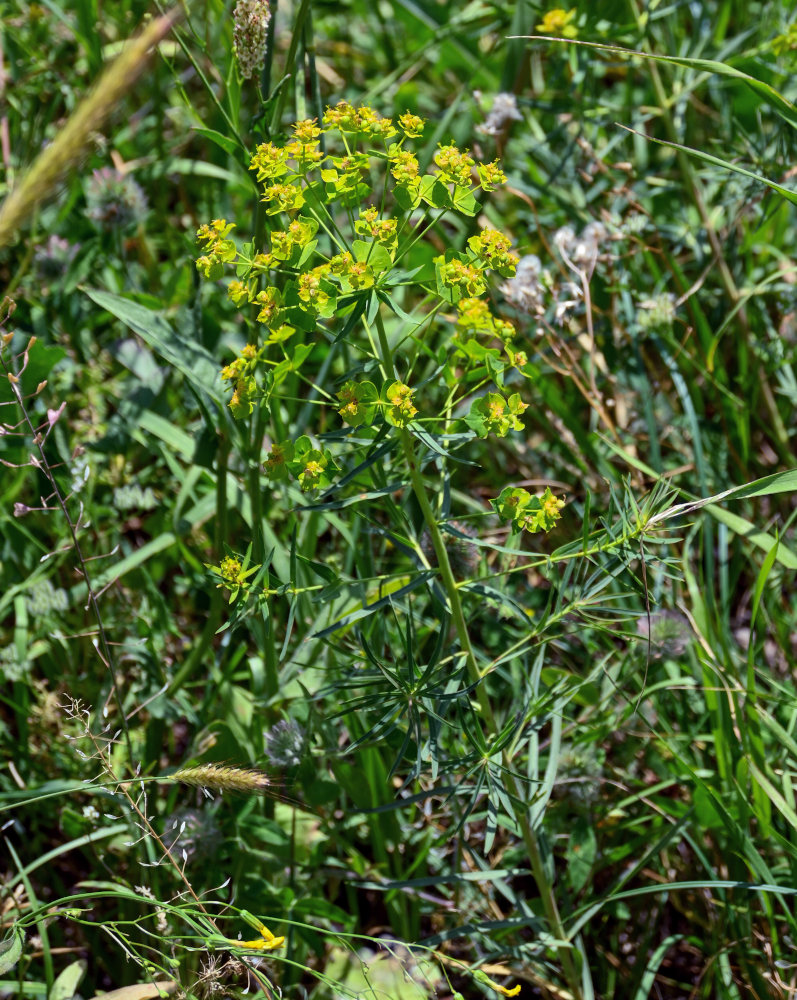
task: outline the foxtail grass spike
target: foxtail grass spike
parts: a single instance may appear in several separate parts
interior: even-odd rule
[[[0,207],[0,247],[10,243],[16,230],[30,217],[38,204],[50,194],[70,167],[79,162],[89,143],[92,133],[98,131],[122,98],[132,87],[147,65],[152,49],[163,39],[182,16],[180,8],[173,8],[170,12],[153,20],[139,35],[132,40],[102,74],[96,85],[78,107],[52,142],[39,156],[23,175],[21,180]]]
[[[170,780],[195,786],[224,791],[253,792],[264,792],[269,788],[271,783],[267,775],[254,769],[243,769],[224,765],[208,764],[181,769],[169,776]]]

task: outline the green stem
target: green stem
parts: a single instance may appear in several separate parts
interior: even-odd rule
[[[292,77],[295,76],[298,47],[302,34],[304,24],[310,9],[310,0],[303,0],[297,13],[293,31],[285,63],[285,72]],[[271,124],[271,133],[278,133],[280,129],[285,103],[288,91],[287,85],[280,89],[277,99]]]
[[[492,733],[497,732],[497,724],[471,642],[457,585],[453,574],[442,534],[428,497],[412,437],[408,429],[401,429],[401,442],[410,474],[412,489],[421,510],[436,554],[441,581],[447,593],[454,625],[465,659],[469,678],[474,685],[479,708],[486,725]],[[558,908],[552,884],[548,877],[537,837],[529,821],[525,806],[526,794],[513,772],[511,758],[507,752],[502,752],[502,762],[521,834],[551,933],[556,940],[565,941],[567,936]],[[561,954],[562,967],[574,1000],[582,1000],[581,978],[570,950],[565,948]]]
[[[211,597],[210,609],[202,632],[192,647],[188,655],[168,686],[166,696],[171,696],[182,687],[192,675],[210,647],[221,620],[223,604],[223,596],[220,588],[214,588]],[[220,561],[223,556],[223,547],[227,537],[227,473],[231,444],[228,436],[222,429],[219,439],[216,463],[216,514],[214,536],[214,557]]]

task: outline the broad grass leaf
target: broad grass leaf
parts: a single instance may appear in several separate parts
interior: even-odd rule
[[[143,338],[148,345],[182,374],[194,388],[209,397],[222,408],[226,403],[226,394],[223,389],[218,364],[214,357],[201,346],[182,337],[161,313],[149,309],[136,302],[118,295],[99,290],[84,289],[86,295],[96,304],[109,312]]]

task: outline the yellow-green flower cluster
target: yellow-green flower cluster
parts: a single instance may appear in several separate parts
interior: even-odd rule
[[[228,404],[236,420],[246,416],[252,412],[257,392],[257,381],[254,373],[258,362],[260,353],[254,344],[247,344],[242,350],[240,356],[221,370],[221,377],[233,385],[233,394]]]
[[[297,334],[311,335],[355,299],[374,287],[381,300],[400,279],[392,269],[419,236],[414,211],[475,215],[479,208],[474,192],[491,189],[507,180],[498,163],[478,163],[471,153],[451,143],[438,146],[431,171],[424,172],[410,144],[424,133],[425,120],[409,111],[392,121],[368,107],[342,102],[326,110],[321,119],[296,121],[288,143],[263,142],[256,149],[249,164],[263,190],[261,198],[271,219],[269,245],[261,249],[245,243],[239,251],[228,235],[233,226],[220,219],[198,230],[205,249],[196,265],[209,277],[220,278],[225,265],[235,265],[236,273],[228,285],[228,297],[237,307],[253,306],[250,316],[269,330],[260,353],[252,344],[253,357],[243,354],[222,371],[232,388],[231,408],[236,418],[250,414],[259,399],[267,398],[263,378],[255,376],[255,363],[269,364],[268,392],[290,371],[296,371],[311,349],[299,336],[289,348],[285,343]],[[464,253],[450,251],[435,261],[438,292],[447,302],[471,301],[470,320],[463,309],[456,329],[473,338],[476,332],[508,342],[514,332],[510,325],[490,316],[486,305],[479,305],[480,318],[476,319],[473,303],[486,293],[488,271],[510,277],[517,262],[505,234],[487,228],[470,238]],[[381,386],[348,380],[338,393],[340,417],[352,426],[371,423],[378,417],[403,428],[417,416],[412,387],[400,381]],[[273,479],[285,467],[308,490],[325,484],[325,454],[283,457],[280,443],[267,463]],[[477,345],[464,353],[470,365],[489,364],[487,372],[500,385],[501,363],[494,348]],[[373,204],[374,170],[380,165],[393,183],[379,206]],[[347,240],[333,204],[348,210],[357,238]],[[264,362],[267,346],[277,345],[285,360]]]
[[[264,464],[264,470],[271,482],[294,478],[298,480],[302,491],[307,492],[315,489],[328,487],[332,483],[331,475],[339,469],[328,449],[316,449],[308,436],[302,436],[294,442],[290,440],[273,444]]]
[[[350,133],[365,137],[387,139],[397,135],[397,131],[391,119],[383,117],[368,106],[364,106],[357,109],[347,102],[341,101],[333,108],[327,108],[323,116],[323,124],[328,128],[336,128],[342,133]]]
[[[234,227],[234,223],[227,223],[225,219],[217,219],[212,221],[210,225],[204,224],[197,230],[197,237],[204,245],[204,254],[197,259],[196,266],[206,277],[216,278],[221,276],[224,264],[234,261],[237,255],[237,249],[234,242],[226,238]]]
[[[565,504],[564,499],[557,498],[548,487],[541,496],[536,496],[521,488],[508,487],[491,503],[501,519],[506,522],[511,522],[513,531],[519,532],[524,530],[532,533],[551,530],[561,517],[561,511]]]
[[[485,229],[479,234],[468,239],[468,244],[478,261],[493,270],[498,271],[503,277],[511,277],[514,273],[519,260],[517,256],[509,252],[511,244],[509,237],[495,230]]]
[[[386,418],[393,426],[404,427],[414,418],[418,411],[412,401],[414,390],[409,386],[397,380],[389,386],[386,394],[389,405],[386,412]]]

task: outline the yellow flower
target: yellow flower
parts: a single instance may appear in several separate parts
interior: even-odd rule
[[[578,33],[577,28],[570,23],[576,18],[576,9],[566,10],[556,7],[545,14],[541,23],[536,26],[536,30],[546,34],[551,34],[567,38],[576,38]]]
[[[275,937],[272,933],[265,925],[257,921],[256,925],[261,935],[261,938],[250,941],[231,941],[230,943],[240,947],[255,950],[273,950],[282,946],[285,940],[284,936]]]
[[[520,983],[511,989],[500,985],[493,980],[485,973],[481,970],[473,970],[473,977],[476,981],[496,991],[505,996],[510,997],[517,996],[521,991]]]

